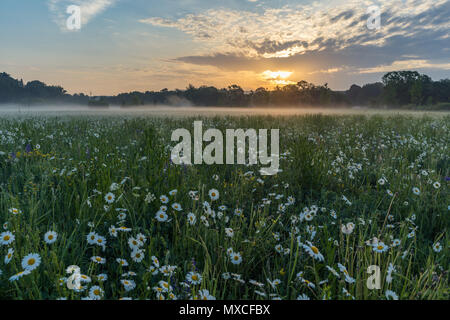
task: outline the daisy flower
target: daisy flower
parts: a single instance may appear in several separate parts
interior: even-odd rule
[[[122,281],[121,279],[121,283],[124,287],[124,288],[127,292],[132,290],[136,287],[136,283],[132,280],[123,279]]]
[[[216,298],[210,294],[208,290],[206,289],[202,289],[204,290],[199,290],[199,299],[202,300],[216,300]]]
[[[89,291],[89,297],[94,300],[99,300],[103,297],[104,293],[103,289],[101,287],[97,286],[93,286]]]
[[[310,256],[319,261],[323,261],[324,259],[323,255],[320,252],[318,248],[314,246],[311,242],[307,241],[307,245],[304,244],[303,247],[307,252]]]
[[[415,186],[412,190],[415,195],[420,195],[420,189],[416,187]]]
[[[178,203],[173,203],[172,206],[173,209],[177,211],[181,211],[182,209],[181,205]]]
[[[195,225],[196,221],[196,217],[192,212],[188,214],[187,217],[188,221],[190,225]]]
[[[10,207],[9,212],[15,215],[22,213],[23,212],[19,209],[15,208],[11,208]]]
[[[230,253],[230,258],[232,263],[236,265],[239,265],[242,261],[242,255],[241,257],[240,253],[239,253],[234,252]]]
[[[186,276],[186,280],[190,283],[194,285],[199,284],[200,284],[202,280],[202,276],[198,273],[196,272],[189,272]]]
[[[115,199],[115,195],[111,192],[110,192],[106,194],[104,198],[105,200],[108,204],[112,204],[113,203]]]
[[[232,228],[225,228],[225,232],[226,236],[227,236],[231,238],[234,236],[234,232]]]
[[[168,203],[169,199],[166,195],[161,195],[160,198],[161,203],[166,204]]]
[[[132,251],[131,256],[131,257],[133,261],[139,263],[143,260],[145,256],[143,250],[136,249]]]
[[[44,236],[44,240],[47,244],[51,244],[55,242],[56,242],[58,236],[56,232],[52,231],[48,231]]]
[[[373,246],[373,251],[380,253],[382,253],[388,250],[390,248],[381,241],[378,242],[378,243]]]
[[[211,198],[212,201],[218,200],[219,198],[219,191],[216,189],[210,189],[208,193],[210,198]]]
[[[442,246],[441,246],[440,242],[436,242],[433,246],[433,250],[438,253],[439,252],[442,250]]]
[[[167,221],[168,217],[168,216],[165,212],[161,211],[158,211],[156,214],[155,218],[160,222],[164,222]]]
[[[107,281],[108,277],[107,274],[99,274],[98,276],[97,274],[97,279],[99,282],[103,282]]]
[[[97,243],[97,239],[98,235],[94,232],[90,232],[87,236],[87,240],[88,244],[95,244]]]
[[[33,253],[31,253],[24,257],[22,261],[22,266],[24,270],[26,270],[31,271],[35,269],[40,265],[41,261],[39,254]]]
[[[4,263],[7,264],[11,261],[14,254],[14,249],[10,248],[9,247],[7,254],[6,254],[4,259]]]
[[[92,262],[99,264],[104,264],[106,263],[106,259],[99,256],[92,256],[91,259]]]
[[[15,237],[10,231],[6,231],[0,234],[0,244],[3,245],[8,245],[15,241]]]
[[[10,283],[11,282],[16,281],[22,277],[26,275],[28,275],[32,272],[29,270],[25,270],[20,272],[19,272],[9,278]]]

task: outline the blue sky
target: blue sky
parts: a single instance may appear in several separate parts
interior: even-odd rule
[[[305,80],[319,84],[328,83],[332,89],[347,89],[350,85],[378,81],[385,72],[392,70],[418,70],[437,79],[450,77],[450,0],[309,1],[213,0],[19,0],[0,0],[0,70],[27,81],[38,79],[50,84],[60,84],[71,93],[116,94],[120,92],[184,88],[190,83],[197,85],[207,84],[224,87],[236,82],[247,89],[285,84]],[[65,10],[71,3],[82,7],[82,28],[78,31],[69,31],[64,28],[68,15]],[[369,5],[378,5],[381,11],[381,26],[379,30],[368,30],[367,25]]]

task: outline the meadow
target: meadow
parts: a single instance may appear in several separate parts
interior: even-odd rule
[[[0,121],[0,299],[312,299],[449,299],[449,151],[448,153],[450,116],[372,115],[323,115],[186,117],[110,116],[93,115],[79,116],[3,116]],[[194,120],[202,120],[205,128],[280,128],[280,173],[272,176],[260,176],[258,166],[238,165],[175,165],[170,162],[171,132],[177,128],[192,129]],[[378,266],[380,271],[380,288],[370,290],[367,285],[369,266]],[[75,274],[80,274],[80,285],[71,286]]]

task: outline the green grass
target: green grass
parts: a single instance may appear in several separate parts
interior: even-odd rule
[[[134,117],[8,117],[0,120],[0,223],[5,224],[0,232],[11,231],[16,239],[9,245],[0,245],[0,299],[78,299],[87,297],[92,286],[100,286],[104,299],[132,298],[137,299],[171,298],[167,291],[158,296],[157,290],[167,281],[178,299],[203,298],[198,291],[205,289],[217,299],[294,299],[303,294],[312,299],[386,299],[385,292],[390,289],[401,299],[449,299],[449,202],[448,184],[449,168],[449,117],[435,118],[402,116],[315,116],[288,117],[221,117],[203,119],[203,128],[280,128],[281,173],[274,176],[259,176],[258,166],[228,165],[176,166],[170,163],[171,131],[177,128],[192,129],[194,119],[182,119]],[[62,278],[70,276],[65,269],[75,264],[92,280],[79,292],[69,289]],[[39,266],[16,281],[10,281],[10,277],[23,270],[22,259],[32,252],[42,258]],[[146,242],[140,246],[144,259],[140,262],[133,261],[128,240],[140,233],[146,236]],[[366,285],[369,265],[378,265],[381,269],[381,290],[369,290]],[[154,218],[161,206],[160,195],[168,196],[168,222],[159,222]],[[105,248],[87,243],[87,235],[93,231],[107,239]],[[377,253],[367,242],[376,237],[388,246],[387,252]],[[323,254],[323,262],[312,257],[305,250],[308,240]],[[202,279],[201,283],[185,285],[187,273],[198,272]],[[106,204],[105,197],[113,183],[118,183],[114,203]],[[129,232],[119,231],[116,238],[108,232],[111,225],[132,228]],[[243,257],[241,264],[233,264],[227,252],[229,248]],[[57,241],[51,244],[44,242],[44,234],[51,230],[58,234]],[[350,236],[341,233],[341,224],[356,224]],[[134,280],[136,287],[128,292],[124,287],[122,279]],[[219,200],[212,201],[207,192],[214,188],[220,192]],[[337,265],[342,264],[354,282],[348,283]],[[177,266],[171,276],[165,275],[161,266]],[[391,282],[385,281],[390,263],[395,267]],[[106,259],[105,265],[91,262],[93,255]],[[190,225],[186,216],[191,212],[196,216],[196,225]],[[3,258],[11,248],[15,250],[10,262],[6,263]],[[301,212],[311,212],[312,221],[300,219]],[[129,265],[124,267],[115,262],[117,258],[126,259]],[[172,203],[179,203],[183,209],[179,212],[172,209]],[[8,211],[16,207],[22,211],[16,216]],[[120,220],[117,215],[126,209],[126,219]],[[226,235],[226,227],[234,230],[233,238]],[[96,277],[105,273],[109,278],[102,282]],[[243,209],[242,217],[234,214],[235,208]],[[198,191],[198,199],[191,197],[189,191]],[[440,253],[432,249],[436,243],[441,245]],[[159,260],[159,268],[155,267],[152,255]],[[279,284],[271,286],[269,282],[279,278]],[[400,240],[400,245],[392,246],[394,238]],[[210,204],[211,210],[205,210],[205,200]],[[419,188],[420,195],[412,193],[415,187]],[[294,203],[288,204],[288,197],[293,197]],[[336,270],[337,276],[326,267]],[[176,195],[168,195],[176,188]]]

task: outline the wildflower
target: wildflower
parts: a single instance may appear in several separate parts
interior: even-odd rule
[[[131,258],[132,258],[134,262],[141,263],[145,256],[143,250],[136,249],[134,250],[133,250],[131,254]]]
[[[297,299],[298,300],[310,300],[310,299],[306,294],[302,294],[298,296]]]
[[[15,208],[10,208],[9,211],[11,213],[14,215],[20,214],[23,212],[19,209]]]
[[[44,240],[47,244],[51,244],[57,241],[57,236],[58,236],[56,232],[52,231],[48,231],[44,236]]]
[[[102,287],[97,286],[93,286],[89,291],[89,297],[94,300],[99,300],[103,297],[104,293],[104,291],[100,288]]]
[[[178,203],[173,203],[172,206],[173,209],[177,211],[181,211],[182,209],[181,205]]]
[[[219,198],[219,191],[215,189],[211,189],[208,194],[212,201],[218,200]]]
[[[97,279],[99,282],[103,282],[107,281],[108,277],[107,274],[99,274],[98,276],[97,274]]]
[[[187,215],[188,221],[190,225],[195,225],[196,221],[196,217],[192,212]]]
[[[137,239],[133,238],[132,236],[130,239],[129,237],[128,243],[131,249],[133,250],[138,248],[142,246],[143,244],[142,242]]]
[[[110,236],[115,237],[117,237],[118,233],[116,227],[113,225],[111,225],[108,231],[109,231]]]
[[[7,264],[11,261],[14,253],[14,249],[10,248],[9,248],[7,253],[4,259],[4,263]]]
[[[156,214],[155,218],[160,222],[164,222],[167,221],[168,217],[168,216],[165,212],[161,211],[158,211]]]
[[[199,299],[202,300],[216,300],[216,298],[210,294],[208,290],[206,289],[202,289],[204,290],[199,290]]]
[[[270,286],[274,289],[276,289],[277,286],[281,284],[281,280],[279,279],[274,279],[272,282],[270,279],[266,279]]]
[[[146,243],[147,239],[147,238],[144,234],[140,233],[136,235],[136,238],[139,242],[140,240],[141,245],[144,245]]]
[[[94,232],[90,232],[87,236],[87,240],[88,244],[96,244],[97,242],[98,235]]]
[[[20,272],[19,272],[9,278],[10,283],[11,282],[16,281],[22,277],[26,275],[28,275],[32,272],[29,270],[25,270]]]
[[[26,270],[31,271],[35,269],[40,265],[41,261],[41,259],[39,255],[34,253],[31,253],[24,257],[22,261],[22,266],[24,270]]]
[[[132,290],[136,287],[136,283],[132,280],[123,279],[122,281],[121,279],[121,283],[124,287],[125,291],[127,291],[127,292]]]
[[[373,246],[373,251],[380,253],[382,253],[388,250],[389,248],[388,246],[383,243],[384,242],[379,241],[376,245]]]
[[[401,240],[397,239],[394,239],[392,242],[391,246],[394,247],[396,247],[400,245],[401,244]]]
[[[243,212],[242,209],[237,208],[234,210],[234,214],[237,216],[241,216]]]
[[[92,256],[91,259],[91,261],[96,263],[98,264],[102,264],[106,263],[106,259],[99,256]]]
[[[195,272],[189,272],[186,277],[186,280],[192,284],[194,285],[199,284],[200,284],[202,280],[202,276],[199,273]]]
[[[242,262],[242,258],[240,254],[241,253],[232,252],[230,255],[231,262],[236,265],[238,265]]]
[[[6,231],[0,234],[0,244],[3,245],[10,245],[15,240],[15,236],[9,231]]]
[[[169,199],[167,196],[163,195],[161,195],[160,198],[161,203],[165,204],[168,203]]]
[[[340,277],[336,270],[333,268],[327,265],[326,268],[334,275],[339,278]]]
[[[172,189],[174,190],[169,191],[169,195],[172,196],[176,195],[178,191],[177,189]]]
[[[232,228],[225,228],[225,233],[228,237],[232,238],[234,234],[234,232]]]
[[[322,261],[324,260],[324,258],[322,254],[320,252],[317,247],[314,246],[311,242],[307,241],[308,244],[306,246],[304,243],[303,247],[307,252],[310,256],[317,260]]]
[[[440,242],[436,242],[433,246],[433,250],[438,253],[439,252],[442,250],[442,245],[441,247]]]
[[[113,203],[115,199],[115,195],[112,193],[110,192],[106,194],[104,198],[105,200],[108,204],[112,204]]]
[[[412,190],[415,195],[420,195],[420,189],[416,187],[415,186]]]
[[[159,268],[159,260],[156,258],[158,257],[152,256],[151,259],[155,267]]]
[[[441,185],[440,183],[436,181],[436,182],[433,183],[433,187],[436,189],[438,189],[442,186]]]

